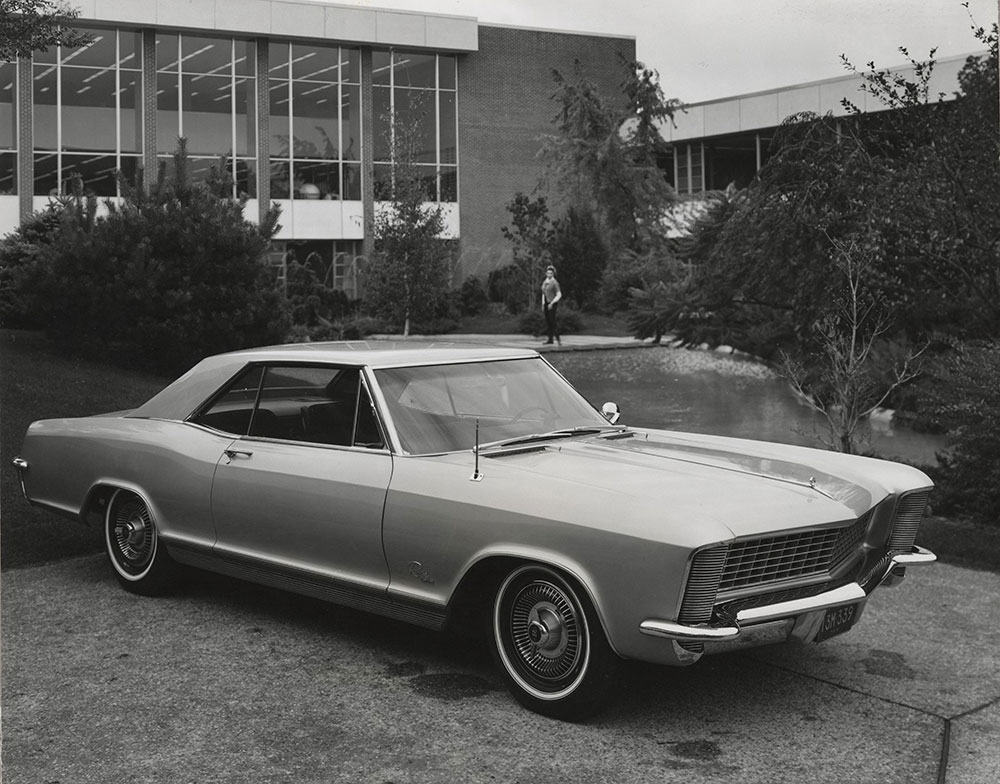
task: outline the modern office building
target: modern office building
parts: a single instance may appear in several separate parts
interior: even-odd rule
[[[886,111],[886,107],[861,89],[863,80],[861,76],[850,74],[845,76],[691,104],[675,116],[675,123],[662,126],[662,136],[671,143],[674,158],[666,168],[680,197],[695,197],[707,191],[725,189],[730,183],[739,188],[746,187],[767,158],[771,142],[778,127],[786,118],[802,112],[843,117],[849,113],[842,103],[845,99],[864,112]],[[970,54],[937,60],[928,88],[932,101],[941,95],[945,101],[953,99],[958,88],[958,74]],[[913,77],[913,66],[899,66],[888,70],[909,78]]]
[[[221,157],[234,180],[234,193],[247,195],[246,216],[257,220],[273,201],[283,208],[274,256],[281,260],[292,249],[300,259],[315,253],[325,262],[329,284],[356,293],[356,259],[370,253],[373,221],[388,176],[393,117],[419,126],[418,164],[429,202],[442,206],[448,237],[458,242],[461,275],[487,271],[501,264],[510,251],[499,229],[510,222],[506,207],[517,191],[531,192],[542,173],[537,153],[555,115],[553,70],[570,74],[576,60],[604,94],[618,95],[623,78],[621,58],[635,59],[635,39],[482,25],[475,18],[345,6],[307,0],[71,0],[81,14],[74,24],[94,36],[89,47],[71,49],[57,47],[0,67],[0,234],[12,230],[24,216],[42,208],[78,174],[87,190],[103,197],[118,197],[118,170],[130,178],[141,168],[147,180],[185,137],[194,178],[204,178]]]

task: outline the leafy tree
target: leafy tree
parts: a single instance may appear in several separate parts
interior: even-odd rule
[[[445,307],[451,271],[451,249],[440,237],[445,227],[440,207],[427,207],[428,195],[420,178],[416,162],[420,146],[420,116],[408,123],[401,113],[395,112],[387,123],[392,166],[388,197],[383,210],[377,214],[373,233],[375,256],[367,274],[365,304],[371,312],[400,326],[404,336],[409,336],[414,321],[433,319]]]
[[[886,369],[885,364],[889,352],[885,351],[886,335],[892,323],[884,302],[865,286],[865,273],[871,261],[870,253],[854,244],[846,245],[834,241],[836,255],[835,266],[841,284],[832,290],[833,308],[812,326],[818,346],[817,354],[808,365],[785,353],[779,370],[798,392],[827,421],[829,438],[820,437],[829,448],[849,454],[856,453],[864,438],[859,427],[875,410],[882,406],[893,392],[916,376],[918,369],[917,362],[926,347],[909,351]]]
[[[230,197],[232,184],[221,165],[208,183],[192,183],[189,179],[183,140],[169,173],[164,168],[151,190],[123,183],[123,203],[107,203],[108,215],[98,216],[96,198],[84,196],[80,181],[61,211],[59,227],[45,239],[21,281],[19,292],[51,337],[73,351],[171,373],[183,370],[205,355],[281,340],[287,327],[282,298],[277,291],[266,251],[277,228],[278,211],[275,207],[259,226],[244,220],[242,201]]]
[[[511,215],[511,225],[500,228],[503,234],[513,245],[513,262],[502,274],[505,288],[513,289],[502,298],[512,300],[513,310],[519,312],[526,308],[531,310],[538,301],[538,287],[547,266],[553,262],[552,247],[555,234],[549,215],[547,200],[542,196],[531,198],[519,192],[507,206],[507,210]]]
[[[599,291],[608,256],[603,235],[592,214],[570,206],[564,215],[554,222],[551,243],[551,256],[564,296],[573,299],[581,308],[592,309],[598,302]],[[540,274],[533,282],[532,296],[536,299],[537,285],[541,278]]]
[[[88,43],[92,40],[90,36],[67,27],[70,21],[78,17],[79,11],[58,0],[0,0],[0,61],[11,61],[20,56],[28,56],[34,51],[46,51],[50,46],[59,45],[74,47]]]

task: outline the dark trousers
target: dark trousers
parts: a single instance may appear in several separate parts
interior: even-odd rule
[[[551,343],[559,338],[557,327],[557,313],[558,303],[551,303],[544,309],[547,331],[547,342]]]

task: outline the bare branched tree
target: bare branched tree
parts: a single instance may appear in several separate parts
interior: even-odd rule
[[[847,242],[833,240],[834,268],[841,275],[842,283],[836,299],[836,307],[813,325],[819,348],[809,364],[783,353],[779,371],[810,406],[826,419],[828,435],[818,437],[827,447],[845,453],[856,453],[864,438],[859,426],[889,399],[890,395],[920,373],[919,361],[927,346],[901,350],[893,360],[886,359],[886,337],[892,326],[889,311],[883,300],[866,285],[866,274],[872,263],[870,255],[853,240]]]

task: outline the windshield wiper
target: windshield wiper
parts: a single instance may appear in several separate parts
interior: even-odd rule
[[[609,431],[620,432],[625,430],[624,426],[610,426],[581,426],[556,430],[543,433],[514,437],[481,445],[479,449],[488,448],[499,448],[515,445],[519,445],[551,440],[555,440],[582,435],[591,435],[604,433]]]

